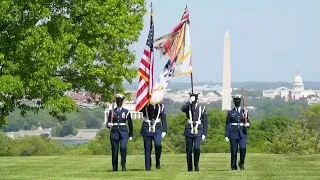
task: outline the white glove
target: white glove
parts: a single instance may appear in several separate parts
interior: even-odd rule
[[[130,142],[132,139],[132,137],[129,137]]]
[[[248,123],[244,124],[245,127],[249,127],[250,125],[250,123]]]
[[[195,96],[191,96],[190,99],[190,103],[194,102],[195,100]]]
[[[229,142],[229,138],[227,137],[225,137],[225,139],[228,143]]]
[[[166,135],[166,132],[162,132],[162,137],[163,139]]]
[[[205,135],[202,135],[202,139],[204,142],[205,138]]]
[[[113,125],[113,123],[108,123],[107,126],[111,128]]]

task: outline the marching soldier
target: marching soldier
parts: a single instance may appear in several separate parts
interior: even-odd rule
[[[111,130],[110,135],[110,140],[112,148],[112,161],[113,171],[118,171],[118,154],[119,146],[120,144],[121,163],[122,171],[126,171],[126,163],[127,149],[127,145],[128,139],[132,140],[133,132],[133,128],[131,116],[129,110],[122,107],[123,101],[126,98],[121,94],[117,94],[116,97],[116,101],[117,107],[113,109],[113,117],[111,109],[109,112],[107,127],[112,129]],[[129,132],[127,129],[126,123],[128,123],[129,128]]]
[[[237,166],[236,164],[237,158],[238,144],[240,147],[240,160],[238,164],[239,168],[244,171],[244,163],[246,152],[246,148],[247,130],[250,126],[248,115],[247,111],[240,107],[241,103],[241,100],[242,96],[240,95],[235,95],[237,96],[233,96],[233,100],[235,107],[231,110],[227,112],[227,115],[225,129],[225,139],[227,142],[230,141],[231,159],[231,169],[233,170],[237,170]]]
[[[183,105],[181,109],[185,114],[186,112],[187,120],[188,120],[186,125],[184,134],[186,138],[186,145],[187,163],[188,171],[193,171],[192,162],[192,147],[194,151],[194,165],[195,171],[199,171],[200,146],[201,140],[204,140],[207,134],[208,122],[207,117],[207,113],[204,106],[199,105],[197,102],[198,98],[198,94],[196,93],[190,93],[190,101]]]
[[[163,104],[154,104],[156,105],[147,104],[141,111],[143,114],[144,119],[142,124],[141,133],[142,137],[143,135],[144,143],[145,163],[145,167],[146,171],[150,171],[151,169],[151,159],[152,145],[152,141],[154,141],[155,150],[156,168],[157,169],[161,169],[160,162],[162,147],[162,138],[164,138],[167,132],[167,123],[166,118],[165,109]]]

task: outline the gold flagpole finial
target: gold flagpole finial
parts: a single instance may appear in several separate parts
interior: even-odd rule
[[[152,8],[152,3],[151,1],[150,7]]]

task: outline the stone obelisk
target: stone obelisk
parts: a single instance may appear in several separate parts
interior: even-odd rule
[[[223,72],[223,80],[222,99],[222,110],[230,110],[231,108],[231,79],[230,54],[230,37],[228,31],[225,32],[224,41],[224,47]]]

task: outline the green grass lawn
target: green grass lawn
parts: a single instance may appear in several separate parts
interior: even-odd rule
[[[257,179],[275,179],[288,180],[297,179],[301,180],[314,179],[320,179],[320,155],[307,155],[301,156],[279,155],[255,154],[248,153],[245,164],[246,171],[230,171],[230,154],[206,154],[202,153],[200,157],[200,172],[187,172],[186,158],[184,154],[162,154],[161,170],[155,169],[153,155],[153,162],[152,171],[148,172],[144,171],[144,156],[140,155],[129,155],[127,158],[127,172],[111,172],[111,156],[60,156],[28,157],[0,157],[0,179],[17,179],[21,180],[36,179],[82,179],[147,179],[201,179],[205,180],[214,179],[221,179],[225,180],[230,179],[248,179],[252,180]],[[119,161],[119,169],[121,169]]]

